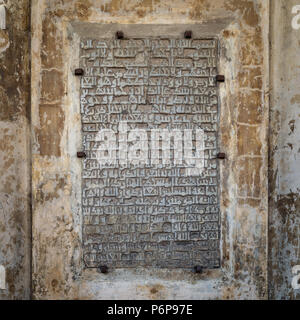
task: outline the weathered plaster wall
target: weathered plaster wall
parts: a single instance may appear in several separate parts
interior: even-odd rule
[[[30,121],[30,72],[29,61],[30,54],[29,50],[30,36],[30,0],[19,1],[5,0],[7,11],[7,30],[0,30],[0,155],[0,264],[6,268],[6,290],[0,290],[0,299],[28,299],[30,295],[30,228],[31,224],[30,217],[30,133],[29,125]]]
[[[269,63],[268,42],[269,20],[269,0],[176,0],[172,1],[160,0],[92,0],[86,1],[64,0],[32,0],[32,110],[33,156],[32,184],[33,188],[33,293],[35,299],[86,299],[136,299],[140,298],[155,299],[206,299],[263,299],[267,298],[267,282],[268,154],[267,134],[268,130],[268,89]],[[182,270],[173,271],[163,270],[158,271],[139,269],[135,271],[115,270],[106,275],[82,268],[80,188],[81,161],[75,156],[81,145],[79,103],[79,80],[73,76],[73,69],[78,66],[80,26],[75,26],[73,22],[136,24],[197,24],[198,34],[219,36],[221,44],[220,74],[225,74],[227,81],[221,88],[221,116],[220,143],[229,157],[221,166],[222,252],[222,269],[215,271],[207,271],[202,275],[194,275]]]
[[[298,166],[299,160],[299,45],[300,31],[291,28],[292,8],[299,0],[271,0],[271,52],[270,89],[271,103],[269,146],[270,154],[269,187],[269,270],[267,282],[267,147],[266,137],[268,117],[268,1],[241,0],[229,1],[158,1],[34,1],[32,10],[33,22],[32,74],[34,160],[32,176],[34,197],[34,243],[33,248],[34,298],[126,298],[185,298],[266,298],[268,282],[270,299],[300,299],[300,293],[292,288],[292,267],[300,264],[299,243],[299,191],[300,179]],[[226,75],[227,83],[221,87],[222,113],[220,140],[230,157],[222,166],[222,223],[223,265],[221,271],[209,271],[200,276],[188,275],[182,270],[175,272],[144,270],[129,271],[117,270],[107,276],[81,269],[80,161],[74,156],[81,144],[78,104],[78,83],[71,73],[77,65],[78,36],[70,23],[75,21],[105,23],[170,24],[201,23],[200,31],[208,33],[210,29],[221,38],[222,50],[221,71]],[[0,236],[0,264],[6,268],[7,290],[0,290],[0,299],[25,299],[30,297],[30,127],[29,49],[30,0],[7,0],[7,30],[0,30],[0,135],[1,139]]]
[[[33,275],[34,295],[35,299],[56,298],[132,299],[143,298],[153,299],[160,298],[195,299],[266,298],[268,286],[270,299],[300,299],[300,292],[292,289],[292,267],[300,264],[299,233],[299,200],[300,179],[298,166],[299,160],[299,60],[300,30],[291,29],[292,8],[299,0],[271,0],[271,52],[270,89],[271,105],[269,140],[270,161],[269,180],[269,216],[267,206],[268,182],[267,173],[268,87],[268,33],[269,15],[268,0],[233,0],[225,1],[187,0],[166,1],[161,0],[99,1],[60,1],[32,0],[33,27],[32,48],[32,105],[33,169],[32,173],[34,218],[33,223]],[[200,33],[219,35],[222,46],[220,72],[225,74],[227,82],[221,86],[222,108],[220,140],[229,157],[222,166],[222,270],[208,271],[199,277],[181,270],[171,272],[139,269],[135,271],[115,270],[107,276],[83,269],[81,262],[81,231],[80,188],[81,162],[74,156],[81,145],[78,87],[78,81],[71,73],[78,63],[78,44],[80,28],[71,23],[76,21],[99,23],[160,24],[199,24]],[[30,89],[29,84],[30,0],[7,0],[7,30],[0,30],[0,144],[1,148],[0,227],[0,264],[6,268],[7,290],[0,290],[0,299],[25,299],[30,297],[30,231],[31,227],[30,214]],[[269,241],[266,233],[269,219]],[[269,261],[266,255],[269,246]]]
[[[270,146],[270,215],[269,224],[270,228],[269,245],[269,270],[270,298],[275,299],[300,299],[300,290],[292,289],[292,280],[294,276],[291,271],[293,267],[300,264],[300,187],[300,172],[299,168],[300,154],[300,115],[299,111],[300,101],[300,54],[299,50],[300,38],[300,30],[293,30],[291,22],[295,16],[292,12],[292,7],[300,4],[297,0],[278,0],[272,1],[271,16],[271,54],[271,89]]]

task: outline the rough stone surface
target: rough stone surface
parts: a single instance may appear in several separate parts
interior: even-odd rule
[[[292,12],[293,5],[299,5],[299,1],[281,1],[274,1],[272,6],[271,43],[272,47],[271,64],[271,101],[270,134],[270,181],[269,226],[270,230],[269,237],[269,283],[271,299],[300,299],[300,290],[294,290],[292,286],[293,278],[298,275],[291,272],[295,266],[300,265],[300,172],[299,168],[300,154],[300,116],[299,109],[300,101],[299,97],[300,87],[299,79],[300,75],[300,55],[299,51],[300,35],[300,30],[293,30],[291,22],[295,16]]]
[[[29,64],[30,50],[30,10],[29,1],[19,1],[7,0],[6,5],[6,29],[0,31],[0,154],[0,264],[5,268],[6,280],[6,290],[0,290],[0,299],[25,299],[30,297],[30,231],[31,227],[30,218],[30,135],[29,127],[30,121],[30,68]]]
[[[6,290],[0,290],[0,299],[29,299],[31,289],[30,278],[32,274],[32,295],[36,299],[258,299],[274,298],[279,299],[299,299],[299,292],[291,287],[293,277],[292,268],[299,264],[299,146],[299,31],[291,28],[292,7],[299,4],[297,0],[175,0],[171,2],[160,0],[7,0],[7,30],[0,30],[0,140],[1,151],[0,226],[0,263],[6,270]],[[83,263],[82,212],[82,160],[77,159],[76,154],[82,147],[82,134],[80,108],[80,80],[72,74],[80,64],[80,38],[87,33],[92,37],[105,25],[116,31],[119,24],[151,25],[157,36],[156,25],[173,25],[186,24],[194,28],[198,38],[217,37],[220,44],[219,73],[225,75],[226,82],[220,85],[220,102],[219,144],[228,156],[220,165],[220,234],[221,268],[217,270],[206,270],[201,275],[189,273],[182,269],[170,270],[148,268],[116,269],[106,275],[99,274],[97,270],[85,268]],[[30,245],[31,232],[30,211],[32,207],[32,273],[30,263],[31,258]],[[30,30],[30,9],[31,13],[31,73],[29,65]],[[33,170],[30,180],[31,161]],[[32,206],[29,202],[32,191]],[[29,86],[31,76],[31,95]]]
[[[268,1],[190,1],[176,0],[171,3],[164,1],[32,1],[32,55],[33,59],[32,78],[33,174],[33,199],[34,203],[33,222],[33,291],[35,299],[56,298],[106,299],[161,298],[263,299],[267,298],[267,258],[268,186],[267,182],[268,154],[267,136],[268,124],[268,87],[269,63],[268,46],[269,14]],[[178,269],[174,270],[163,269],[157,271],[150,268],[116,269],[104,276],[93,270],[86,269],[83,263],[82,236],[83,216],[81,208],[81,189],[82,159],[77,159],[76,153],[82,149],[80,105],[80,80],[74,76],[74,70],[80,66],[80,40],[83,36],[92,37],[107,26],[114,32],[120,24],[152,25],[152,35],[163,33],[154,26],[187,24],[186,28],[173,28],[182,38],[185,30],[192,29],[194,38],[218,37],[220,44],[219,73],[225,75],[226,83],[220,85],[220,114],[219,145],[229,156],[220,165],[220,184],[221,268],[198,275]],[[130,38],[130,27],[121,30]],[[48,85],[54,77],[57,84]]]

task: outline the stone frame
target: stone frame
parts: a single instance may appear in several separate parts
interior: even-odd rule
[[[150,298],[192,299],[249,298],[267,298],[267,247],[268,191],[267,175],[268,159],[267,134],[268,128],[268,76],[269,72],[268,37],[268,2],[257,0],[250,1],[248,14],[242,13],[245,1],[217,1],[214,8],[201,7],[206,17],[192,15],[199,9],[195,3],[186,8],[185,1],[176,1],[177,9],[172,16],[159,14],[159,9],[147,8],[158,14],[154,17],[150,15],[140,16],[138,12],[129,17],[122,8],[99,9],[95,1],[76,1],[76,5],[69,0],[64,3],[33,0],[32,6],[32,111],[33,171],[32,175],[33,197],[33,286],[35,298],[121,299]],[[206,271],[202,275],[188,274],[182,270],[117,270],[105,276],[94,270],[84,270],[81,263],[80,234],[81,215],[77,205],[79,190],[77,177],[81,164],[76,157],[80,141],[76,124],[81,119],[77,117],[76,93],[80,91],[72,72],[77,65],[72,44],[76,37],[72,30],[72,24],[77,21],[92,23],[173,24],[197,24],[202,33],[206,32],[218,36],[221,44],[221,59],[219,72],[226,76],[226,83],[220,87],[221,110],[220,127],[220,143],[229,156],[221,167],[222,270]],[[188,16],[183,14],[190,11]]]

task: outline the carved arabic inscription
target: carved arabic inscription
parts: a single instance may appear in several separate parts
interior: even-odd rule
[[[81,107],[83,147],[87,157],[83,162],[83,178],[82,197],[84,261],[87,267],[94,268],[105,265],[117,268],[142,267],[175,268],[188,268],[198,265],[209,268],[220,267],[220,218],[218,192],[218,163],[216,159],[217,150],[218,116],[218,89],[216,84],[218,44],[216,39],[149,39],[120,40],[110,39],[95,40],[87,39],[81,41],[81,66],[84,70],[84,75],[81,80]],[[195,143],[197,129],[203,130],[205,139],[204,170],[199,175],[188,174],[184,163],[179,164],[174,162],[175,152],[175,140],[170,139],[170,162],[155,164],[151,163],[151,132],[159,129],[181,132],[183,137],[186,130],[192,131],[191,144]],[[150,160],[146,163],[125,163],[111,162],[106,166],[100,163],[97,154],[99,132],[106,130],[117,133],[111,143],[115,149],[113,153],[117,160],[122,153],[120,124],[125,125],[128,131],[139,129],[147,133],[139,137],[142,146],[147,146],[147,155]],[[130,134],[123,134],[130,146]]]

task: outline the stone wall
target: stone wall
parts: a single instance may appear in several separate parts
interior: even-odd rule
[[[6,280],[6,290],[0,290],[0,299],[22,299],[30,297],[30,259],[31,255],[30,234],[31,225],[30,216],[30,194],[30,160],[31,156],[30,147],[30,19],[30,1],[26,0],[19,1],[9,0],[6,3],[7,14],[6,18],[7,26],[6,30],[0,30],[0,147],[1,151],[0,159],[0,264],[5,268]]]
[[[54,298],[129,299],[145,298],[194,299],[212,298],[267,299],[267,276],[268,164],[268,146],[267,141],[269,105],[268,98],[269,55],[268,50],[269,12],[268,1],[191,1],[176,0],[171,3],[166,1],[32,1],[32,119],[33,141],[33,294],[36,299]],[[215,270],[206,270],[201,276],[186,270],[160,270],[138,268],[134,270],[116,269],[103,276],[94,269],[85,269],[82,262],[81,161],[75,156],[81,147],[81,128],[79,102],[79,80],[74,75],[74,70],[79,64],[79,37],[89,30],[91,23],[101,33],[101,24],[169,24],[176,25],[191,24],[200,36],[216,36],[220,38],[221,54],[219,72],[226,76],[226,84],[220,85],[221,107],[220,132],[220,146],[227,154],[227,160],[221,164],[221,224],[222,268]]]
[[[272,1],[271,44],[272,48],[271,65],[271,92],[270,143],[270,182],[269,227],[270,231],[269,238],[269,273],[270,299],[300,299],[300,290],[294,290],[291,285],[293,279],[296,275],[292,273],[292,268],[300,264],[300,245],[299,240],[300,232],[299,228],[300,224],[300,177],[299,162],[300,144],[299,140],[300,130],[299,106],[300,102],[300,86],[299,82],[300,72],[300,55],[299,51],[300,35],[300,29],[296,30],[292,28],[292,21],[296,14],[292,14],[292,8],[296,5],[300,5],[299,1],[292,0],[288,1]]]
[[[298,0],[176,0],[172,1],[160,0],[18,0],[7,0],[7,30],[0,30],[0,135],[1,139],[0,236],[0,265],[5,267],[7,288],[0,291],[0,299],[29,299],[31,292],[34,299],[263,299],[271,298],[282,299],[299,299],[299,292],[292,289],[292,267],[299,264],[299,171],[297,165],[299,161],[299,78],[299,31],[291,28],[292,8]],[[217,36],[220,41],[219,73],[225,75],[226,81],[220,85],[220,128],[219,143],[228,158],[220,163],[221,243],[222,268],[214,270],[206,270],[200,276],[186,270],[116,269],[105,275],[84,267],[82,245],[81,179],[82,161],[75,156],[82,146],[80,107],[80,83],[73,73],[79,64],[80,35],[94,28],[100,32],[106,24],[176,25],[179,33],[185,23],[204,36]]]

